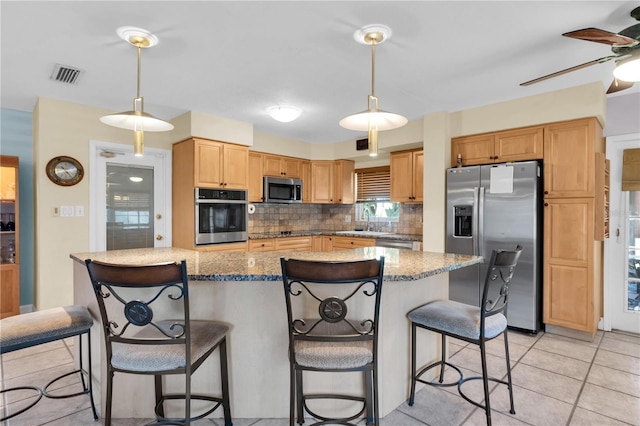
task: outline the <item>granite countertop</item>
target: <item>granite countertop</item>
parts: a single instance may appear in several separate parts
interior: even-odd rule
[[[352,237],[373,238],[371,239],[381,238],[394,240],[415,241],[422,241],[422,235],[389,233],[382,232],[376,233],[370,233],[366,231],[344,230],[346,231],[324,230],[319,231],[292,231],[289,233],[250,233],[247,237],[251,240],[286,237],[309,236],[327,235],[334,236],[345,236]]]
[[[137,249],[78,253],[69,255],[73,260],[83,263],[85,259],[121,264],[148,264],[186,260],[189,280],[218,281],[278,281],[282,279],[280,261],[280,257],[322,261],[352,261],[385,256],[385,281],[412,281],[450,271],[481,262],[482,258],[477,256],[427,252],[404,249],[373,247],[329,252],[207,252],[176,248]]]

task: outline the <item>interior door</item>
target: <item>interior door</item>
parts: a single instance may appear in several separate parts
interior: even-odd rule
[[[171,247],[171,191],[165,188],[171,188],[171,151],[161,149],[145,148],[145,155],[141,157],[134,156],[132,146],[104,142],[92,141],[90,145],[91,154],[90,159],[90,251],[102,251],[134,248]]]
[[[624,149],[638,148],[640,144],[640,133],[606,138],[606,156],[610,161],[610,236],[605,242],[604,283],[604,330],[614,329],[636,333],[640,333],[640,307],[638,303],[640,299],[640,270],[636,266],[636,261],[640,264],[640,193],[636,191],[621,191],[622,157]]]

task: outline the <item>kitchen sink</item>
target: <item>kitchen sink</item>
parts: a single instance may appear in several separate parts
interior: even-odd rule
[[[372,231],[364,231],[366,230],[360,231],[350,230],[348,231],[336,231],[335,233],[337,234],[350,235],[368,237],[375,237],[388,235],[392,235],[393,234],[388,232]]]

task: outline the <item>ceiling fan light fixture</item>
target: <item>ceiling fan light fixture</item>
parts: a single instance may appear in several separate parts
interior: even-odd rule
[[[285,123],[293,121],[297,119],[302,114],[302,110],[296,107],[290,106],[279,105],[275,105],[267,109],[268,114],[277,121]]]
[[[366,110],[351,115],[343,118],[338,124],[342,127],[351,130],[368,132],[369,146],[369,155],[373,157],[377,156],[378,150],[378,132],[398,128],[403,126],[408,122],[407,118],[401,115],[378,109],[378,99],[375,93],[375,46],[387,40],[391,35],[391,29],[383,25],[375,24],[366,26],[358,30],[354,34],[354,38],[357,42],[371,46],[371,93],[368,97],[368,105]]]
[[[134,154],[137,156],[142,156],[144,151],[144,131],[169,131],[174,129],[174,125],[144,112],[144,101],[140,94],[141,58],[141,49],[152,47],[158,43],[158,38],[148,31],[140,28],[126,26],[128,27],[119,27],[116,31],[119,36],[130,44],[137,48],[137,91],[136,96],[133,100],[133,110],[116,113],[100,117],[100,121],[105,124],[115,127],[134,131]]]
[[[615,78],[622,81],[632,82],[636,82],[640,81],[640,55],[636,55],[619,62],[613,72]]]

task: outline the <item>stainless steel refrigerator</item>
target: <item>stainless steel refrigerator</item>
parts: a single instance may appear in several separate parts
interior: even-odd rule
[[[455,168],[446,170],[447,197],[446,252],[484,256],[483,263],[449,272],[449,299],[479,306],[482,287],[487,271],[492,249],[514,249],[518,244],[524,247],[511,283],[508,310],[508,326],[536,333],[541,329],[542,245],[542,182],[541,165],[536,161]]]

